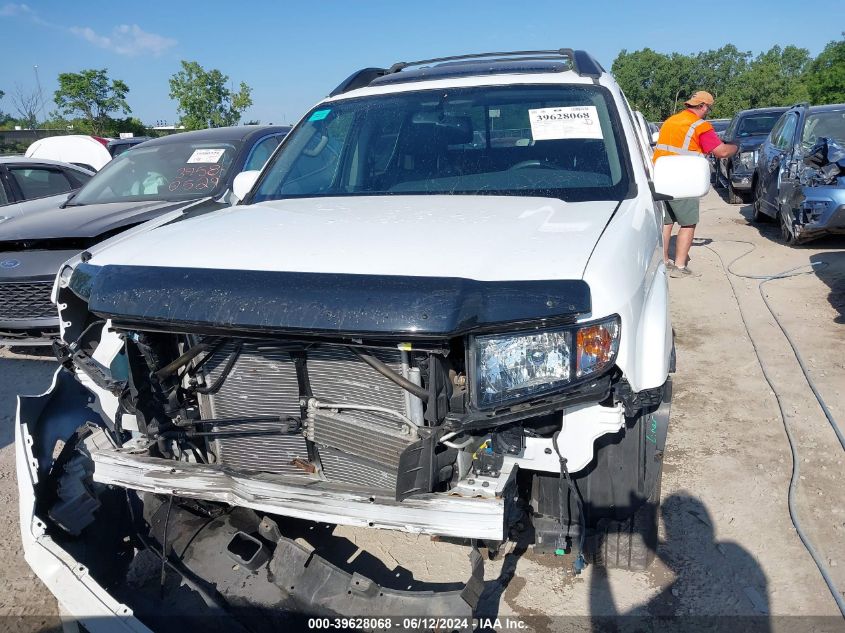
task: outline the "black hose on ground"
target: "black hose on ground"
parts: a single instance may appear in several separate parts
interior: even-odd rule
[[[427,403],[429,399],[429,395],[427,390],[398,374],[383,362],[373,356],[361,352],[357,349],[353,347],[347,347],[364,362],[384,376],[399,386],[420,399],[423,403]]]
[[[751,253],[757,246],[751,242],[740,240],[715,240],[719,242],[727,242],[747,244],[753,247],[735,258],[726,266],[720,253],[708,245],[704,246],[717,256],[730,286],[740,314],[741,320],[756,356],[764,378],[775,397],[792,456],[792,471],[788,491],[788,508],[791,520],[802,543],[816,565],[832,596],[841,614],[845,619],[845,600],[833,580],[827,566],[807,535],[797,514],[796,501],[796,493],[800,472],[800,463],[793,435],[788,423],[781,399],[770,377],[755,340],[752,335],[734,285],[731,276],[759,280],[758,289],[768,310],[787,339],[810,387],[845,450],[841,430],[820,395],[807,371],[802,358],[795,345],[764,295],[762,288],[763,284],[773,280],[805,274],[813,271],[794,272],[811,265],[803,265],[772,275],[743,275],[733,272],[732,267],[735,262]]]

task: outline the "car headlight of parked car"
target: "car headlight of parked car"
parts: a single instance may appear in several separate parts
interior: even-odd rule
[[[529,333],[488,335],[472,337],[470,349],[473,392],[475,405],[482,408],[500,405],[554,390],[574,381],[602,372],[614,362],[618,350],[620,329],[619,317],[615,316],[598,322],[575,327],[536,331]]]
[[[738,155],[738,159],[739,165],[745,169],[749,170],[753,170],[756,164],[757,160],[757,151],[752,151],[750,152],[740,152]]]

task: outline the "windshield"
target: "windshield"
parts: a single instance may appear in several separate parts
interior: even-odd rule
[[[223,142],[215,141],[193,142],[185,141],[146,146],[139,145],[113,159],[82,188],[70,204],[77,205],[154,200],[173,201],[193,199],[221,194],[225,176],[236,156],[240,143],[229,141]]]
[[[325,103],[312,110],[286,140],[283,148],[266,168],[252,202],[283,198],[362,195],[457,194],[526,195],[556,197],[569,201],[622,199],[628,191],[628,169],[620,138],[618,116],[605,89],[592,86],[515,86],[423,91],[384,95]]]
[[[807,149],[813,146],[818,139],[824,137],[838,141],[841,144],[845,143],[845,111],[831,111],[811,114],[807,117],[802,136],[802,144]]]
[[[737,137],[745,137],[753,135],[765,135],[769,133],[782,114],[780,113],[771,113],[773,114],[748,116],[740,120],[737,131]]]

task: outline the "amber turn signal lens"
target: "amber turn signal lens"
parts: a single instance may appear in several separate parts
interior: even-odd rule
[[[579,330],[577,334],[577,346],[579,350],[586,354],[597,357],[600,359],[610,354],[611,350],[612,337],[609,331],[603,325],[596,325]]]
[[[577,359],[576,366],[576,375],[580,377],[600,370],[613,360],[617,350],[619,329],[618,321],[613,321],[582,327],[577,331],[576,340]]]

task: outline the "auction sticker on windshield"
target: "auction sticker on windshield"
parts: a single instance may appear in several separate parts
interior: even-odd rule
[[[188,159],[186,163],[216,163],[222,157],[226,150],[224,149],[196,149]]]
[[[535,141],[566,139],[602,139],[603,137],[596,106],[570,106],[528,110],[532,136]]]

